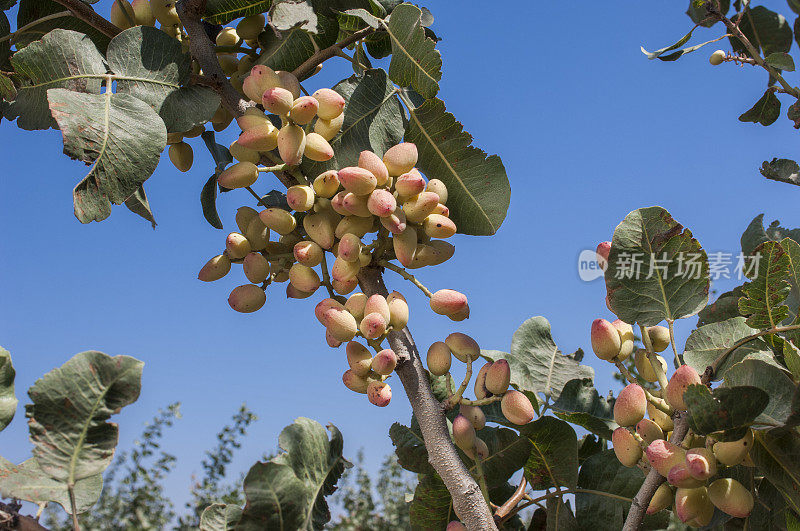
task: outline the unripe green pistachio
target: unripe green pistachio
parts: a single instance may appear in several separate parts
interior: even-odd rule
[[[687,407],[683,398],[684,393],[690,385],[701,384],[701,380],[699,375],[695,369],[687,365],[682,365],[675,371],[670,379],[666,388],[666,400],[675,410],[686,410]]]
[[[341,295],[346,295],[352,292],[358,285],[357,279],[347,280],[349,281],[344,281],[333,279],[331,283],[333,288],[335,292]]]
[[[371,381],[368,386],[367,390],[368,400],[374,405],[381,407],[385,407],[390,403],[392,395],[390,386],[386,382],[378,381]]]
[[[713,517],[714,510],[714,506],[710,501],[706,487],[702,486],[695,488],[677,488],[675,495],[675,513],[681,521],[695,527],[702,527],[708,525]]]
[[[425,180],[417,170],[404,174],[398,177],[395,184],[395,189],[400,200],[404,201],[415,197],[424,191],[426,186]],[[437,194],[437,204],[439,203]]]
[[[286,285],[286,290],[287,298],[298,299],[304,299],[312,296],[315,292],[305,292],[298,289],[290,283]],[[337,348],[342,343],[332,338],[326,342],[333,348]],[[327,331],[326,332],[326,336],[328,336]],[[335,342],[337,344],[332,344]]]
[[[432,248],[434,252],[432,261],[430,265],[438,265],[448,260],[454,255],[455,247],[451,244],[442,240],[432,240],[427,244],[429,248]]]
[[[262,254],[254,252],[250,252],[244,259],[243,264],[243,271],[247,279],[254,284],[259,284],[264,282],[269,275],[269,264]]]
[[[664,433],[660,426],[657,423],[650,419],[645,418],[636,423],[636,432],[642,439],[645,445],[648,445],[658,439],[664,439]]]
[[[203,266],[198,274],[198,279],[205,282],[209,282],[218,280],[222,278],[230,271],[231,265],[230,259],[223,253],[212,258]]]
[[[415,223],[420,223],[431,214],[438,204],[438,197],[435,193],[429,192],[423,192],[403,203],[402,208],[408,220]],[[447,230],[441,229],[445,232]]]
[[[667,479],[670,484],[676,487],[683,488],[694,488],[699,487],[705,484],[705,481],[699,480],[692,476],[685,462],[684,463],[673,466],[670,470],[667,476]]]
[[[654,326],[646,328],[648,336],[649,337],[654,351],[657,352],[662,352],[668,348],[670,344],[670,336],[668,328],[661,326]]]
[[[365,169],[374,175],[378,186],[385,186],[389,180],[388,170],[382,160],[373,151],[365,150],[360,153],[358,163],[358,167]]]
[[[662,511],[672,505],[674,498],[674,494],[668,483],[662,483],[657,489],[650,502],[646,511],[646,514],[650,515]]]
[[[740,464],[748,454],[753,444],[754,438],[752,430],[748,430],[745,436],[739,440],[727,442],[717,442],[712,446],[713,453],[718,461],[728,466],[734,466]]]
[[[218,181],[221,186],[231,189],[248,187],[255,183],[258,177],[258,169],[255,164],[248,162],[240,162],[230,166],[219,174]]]
[[[333,90],[328,88],[320,88],[311,95],[319,103],[317,113],[319,117],[325,120],[333,120],[342,114],[346,103],[344,99],[340,94]]]
[[[716,66],[720,65],[725,59],[727,55],[724,50],[716,50],[710,55],[709,60],[710,64]]]
[[[331,198],[337,193],[340,183],[338,177],[338,172],[335,170],[329,170],[316,177],[313,183],[313,189],[318,196],[326,198]]]
[[[343,309],[331,308],[326,311],[323,318],[327,322],[326,326],[333,337],[342,342],[351,341],[355,336],[358,330],[358,326],[356,320],[350,313]]]
[[[345,306],[335,299],[331,298],[326,298],[319,302],[316,306],[314,312],[316,317],[321,324],[326,327],[328,326],[326,318],[326,313],[328,310],[335,309],[344,310]]]
[[[412,263],[406,268],[411,269],[415,269],[432,265],[435,259],[435,250],[427,244],[423,243],[418,243]]]
[[[443,289],[434,292],[430,299],[430,306],[433,311],[440,315],[449,315],[460,311],[467,305],[467,297],[463,294],[455,290],[447,289]]]
[[[645,349],[636,349],[634,360],[637,371],[644,380],[648,382],[656,382],[658,379]],[[666,375],[667,364],[663,357],[656,355],[655,357],[661,367],[661,369]]]
[[[475,430],[481,430],[485,427],[486,419],[484,412],[479,406],[473,406],[461,404],[458,412],[469,420]]]
[[[236,118],[237,124],[243,131],[246,131],[253,128],[267,126],[274,126],[269,118],[262,111],[255,107],[250,107],[240,116]]]
[[[489,457],[489,451],[488,447],[485,442],[478,437],[476,437],[475,443],[472,449],[463,451],[472,459],[476,460],[478,459],[483,460]]]
[[[451,365],[451,352],[444,342],[439,341],[432,344],[429,348],[427,352],[426,362],[429,370],[434,376],[443,376],[449,372]]]
[[[389,309],[390,317],[389,324],[396,330],[401,330],[407,325],[409,318],[409,307],[404,297],[398,291],[393,291],[386,298]]]
[[[654,421],[662,430],[666,435],[666,432],[670,431],[674,428],[674,424],[670,416],[660,410],[649,402],[647,403],[647,413],[650,419]]]
[[[365,377],[369,374],[372,368],[372,357],[368,349],[360,343],[353,341],[349,341],[346,346],[346,358],[351,370],[358,376]]]
[[[416,253],[417,243],[417,232],[415,228],[408,225],[402,233],[393,235],[392,239],[394,251],[398,261],[405,266],[409,266],[412,262]]]
[[[395,235],[401,234],[407,229],[407,222],[405,214],[399,206],[393,213],[388,216],[379,218],[381,223],[389,232]],[[416,233],[414,237],[416,240]]]
[[[505,393],[501,401],[501,410],[504,416],[511,422],[518,425],[523,425],[529,423],[534,417],[534,409],[529,399],[521,391],[511,390]]]
[[[291,72],[281,71],[280,70],[276,72],[280,80],[280,86],[290,91],[290,92],[295,100],[301,96],[301,89],[299,81]]]
[[[149,0],[132,0],[131,4],[134,14],[134,18],[137,25],[148,26],[154,26],[155,22],[155,18]]]
[[[593,321],[591,328],[591,340],[592,348],[597,357],[603,360],[610,361],[614,359],[620,352],[621,344],[621,340],[619,332],[610,322],[605,319],[597,319]]]
[[[330,160],[333,157],[334,153],[333,149],[326,139],[318,133],[312,132],[306,135],[306,141],[304,151],[304,155],[309,159],[313,161],[322,162]]]
[[[686,451],[681,447],[662,439],[658,439],[648,445],[645,452],[650,463],[653,468],[666,478],[673,467],[680,464],[684,464],[685,461]]]
[[[270,231],[257,215],[251,219],[246,229],[243,233],[250,243],[253,251],[260,251],[264,250],[269,242]]]
[[[175,132],[171,133],[167,133],[167,145],[171,145],[180,142],[182,142],[184,137],[182,132]]]
[[[287,235],[294,231],[296,227],[296,221],[293,215],[287,211],[280,208],[269,208],[260,212],[259,216],[262,222],[271,230],[276,232],[281,235]]]
[[[351,233],[362,239],[368,232],[373,232],[373,219],[363,217],[348,215],[338,221],[335,230],[335,235],[337,238],[341,238],[346,234]]]
[[[357,374],[352,369],[348,369],[342,376],[342,381],[347,388],[359,394],[366,394],[369,383],[366,378]]]
[[[429,214],[424,220],[423,227],[427,235],[433,238],[448,238],[452,236],[456,233],[456,226],[454,222],[445,216],[438,214]]]
[[[331,269],[331,275],[334,280],[345,282],[353,281],[357,279],[357,275],[360,269],[360,266],[358,262],[349,262],[337,257]]]
[[[506,359],[501,359],[494,362],[487,371],[485,385],[488,391],[489,391],[493,394],[498,395],[505,393],[507,391],[510,384],[511,369]]]
[[[310,123],[317,114],[318,104],[317,100],[310,96],[301,96],[293,101],[289,114],[290,118],[298,125],[304,125]]]
[[[335,242],[335,238],[334,234],[335,230],[332,220],[324,214],[315,214],[306,215],[303,219],[303,227],[309,237],[323,249],[331,249]]]
[[[244,258],[247,254],[251,252],[251,245],[244,235],[232,231],[226,238],[226,249],[228,256],[232,259],[236,260]]]
[[[383,161],[386,166],[390,176],[399,176],[408,172],[416,165],[418,158],[418,154],[416,145],[412,143],[404,142],[389,148],[385,153],[383,157]]]
[[[241,162],[249,162],[255,164],[259,163],[260,156],[257,151],[243,146],[236,141],[235,141],[229,145],[229,150],[232,156],[237,160]]]
[[[718,508],[722,511],[736,518],[745,518],[749,516],[754,506],[754,499],[750,491],[739,482],[731,478],[721,478],[716,480],[709,485],[707,490],[710,501]]]
[[[695,478],[699,480],[706,480],[716,475],[717,471],[717,461],[712,451],[706,448],[694,448],[687,451],[686,458],[686,466],[689,473]]]
[[[242,234],[245,233],[250,223],[253,219],[258,217],[258,211],[248,206],[241,206],[237,211],[235,215],[235,221]]]
[[[475,430],[470,420],[459,413],[454,419],[452,425],[453,435],[453,439],[456,445],[464,451],[472,449],[475,443],[476,435]]]
[[[427,183],[426,190],[427,191],[435,193],[439,196],[439,203],[443,205],[446,204],[448,197],[448,193],[446,185],[442,181],[438,179],[432,179]]]
[[[337,136],[342,127],[345,115],[341,114],[339,116],[330,120],[325,120],[321,118],[317,119],[314,125],[314,132],[319,134],[329,142]]]
[[[152,11],[157,20],[161,23],[162,26],[169,26],[180,22],[180,20],[176,10],[175,1],[173,0],[150,0],[150,6]]]
[[[377,373],[381,375],[388,375],[392,373],[397,365],[398,359],[394,351],[390,349],[384,349],[377,353],[372,362],[372,369]]]
[[[243,39],[256,39],[261,32],[264,31],[266,20],[264,14],[254,15],[245,17],[237,24],[236,31],[239,37]]]
[[[463,363],[467,363],[469,360],[473,361],[477,360],[480,355],[480,348],[476,341],[471,337],[463,333],[455,332],[447,336],[445,343],[455,357]]]
[[[474,387],[474,392],[477,400],[485,399],[493,395],[488,390],[485,385],[486,374],[491,366],[492,362],[486,362],[479,370],[476,376]]]
[[[111,7],[109,19],[114,25],[124,30],[133,27],[136,23],[135,18],[135,14],[131,5],[127,0],[114,0]]]
[[[330,331],[326,330],[325,334],[326,342],[330,348],[337,348],[341,346],[342,342],[338,340],[331,335]],[[291,284],[287,284],[287,296],[288,294],[289,288],[296,289]]]
[[[260,287],[253,284],[246,284],[234,288],[230,294],[228,300],[229,305],[236,311],[243,313],[249,313],[254,312],[263,307],[266,301],[266,296],[264,291]]]
[[[387,300],[381,294],[374,294],[366,300],[364,311],[365,315],[372,313],[377,313],[381,315],[387,323],[390,321],[390,312]]]
[[[313,292],[320,287],[320,279],[317,273],[311,268],[299,263],[295,263],[289,270],[289,279],[290,283],[300,290],[306,292]]]
[[[315,193],[311,186],[305,185],[295,185],[288,188],[286,193],[286,197],[289,207],[298,212],[305,212],[309,210],[314,206],[315,198]]]
[[[239,37],[236,32],[235,28],[229,27],[223,27],[217,35],[215,40],[217,46],[235,46],[239,41]]]
[[[642,387],[637,384],[633,383],[625,387],[619,394],[614,405],[614,421],[621,426],[633,426],[643,419],[645,414],[647,401],[645,393]]]
[[[217,53],[217,59],[220,66],[223,72],[226,76],[230,76],[236,73],[238,69],[238,59],[235,54],[221,53]]]
[[[612,442],[614,451],[617,458],[622,465],[626,467],[634,467],[642,457],[642,450],[638,442],[631,432],[626,427],[619,427],[612,432]]]
[[[277,145],[281,159],[287,164],[293,166],[300,164],[305,150],[306,142],[306,138],[305,133],[301,127],[288,123],[280,129],[277,139]]]
[[[280,236],[279,241],[285,248],[289,249],[293,249],[294,245],[302,241],[302,237],[296,232],[293,232],[288,234]]]
[[[238,137],[237,142],[240,146],[256,152],[266,152],[274,150],[278,144],[279,132],[271,123],[267,124],[255,126],[244,131]]]
[[[629,324],[618,319],[612,322],[612,324],[617,330],[620,336],[620,350],[616,357],[620,361],[626,361],[635,350],[633,327]]]
[[[368,196],[364,195],[358,195],[351,192],[345,192],[342,197],[341,203],[345,210],[348,214],[372,219],[372,215],[367,206]],[[340,173],[340,180],[341,178],[341,171]]]
[[[460,310],[452,314],[447,315],[447,319],[448,318],[453,321],[458,322],[465,320],[469,317],[470,313],[470,309],[468,304]]]
[[[376,339],[381,337],[385,334],[388,323],[382,315],[376,312],[371,313],[367,313],[360,322],[359,329],[366,339]]]
[[[368,297],[363,293],[355,293],[348,298],[344,306],[359,322],[364,317],[366,304]]]

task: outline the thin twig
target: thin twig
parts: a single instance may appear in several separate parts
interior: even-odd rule
[[[519,484],[513,495],[501,506],[495,511],[495,521],[499,523],[512,509],[518,505],[525,495],[525,490],[527,486],[527,481],[523,473],[523,475]]]
[[[0,43],[11,39],[18,35],[24,33],[29,28],[37,26],[43,22],[68,16],[72,16],[72,12],[67,10],[51,14],[37,19],[19,28],[14,32],[0,38]]]
[[[675,367],[676,369],[682,364],[676,347],[674,331],[674,320],[669,319],[667,320],[669,333],[671,347],[673,351],[675,358]]]
[[[450,396],[443,402],[442,406],[444,410],[448,410],[455,406],[460,401],[462,396],[468,385],[472,375],[472,357],[467,359],[465,376],[459,387],[454,394]]]
[[[94,10],[81,0],[54,0],[55,2],[64,6],[77,18],[87,23],[108,37],[112,38],[119,34],[122,30],[94,11]]]
[[[337,52],[377,31],[376,28],[368,27],[354,33],[346,38],[329,47],[318,51],[294,70],[293,73],[298,79],[302,79],[309,73],[313,71],[318,65],[335,56]]]
[[[395,272],[418,287],[427,297],[432,298],[432,292],[413,275],[409,273],[404,269],[386,260],[380,260],[376,263],[381,266],[391,270]]]

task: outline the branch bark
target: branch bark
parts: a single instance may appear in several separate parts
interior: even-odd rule
[[[460,459],[451,440],[446,421],[441,405],[434,396],[417,348],[408,328],[390,332],[388,339],[391,347],[397,355],[399,360],[396,371],[404,388],[420,426],[430,462],[444,482],[452,497],[454,510],[463,524],[471,531],[498,530],[491,513],[478,485]],[[374,266],[368,266],[359,273],[359,284],[363,292],[368,296],[377,293],[386,296],[388,292],[382,279],[381,268]]]
[[[22,505],[15,502],[8,504],[0,502],[0,529],[4,530],[35,531],[48,531],[46,527],[41,526],[37,520],[29,516],[22,515],[18,512]]]
[[[360,40],[376,31],[374,28],[368,27],[354,33],[348,37],[327,48],[318,51],[299,66],[292,72],[298,79],[302,79],[306,75],[313,71],[316,66],[335,56],[345,48],[351,44]]]
[[[79,18],[110,38],[114,37],[122,31],[121,29],[97,13],[90,7],[80,0],[53,0],[65,7],[77,18]]]
[[[653,496],[658,488],[666,479],[662,476],[652,467],[646,477],[644,482],[637,493],[633,500],[622,531],[634,531],[638,530],[644,518],[646,510]],[[669,441],[674,444],[680,444],[683,440],[689,430],[687,412],[682,411],[676,413],[673,419],[674,423],[674,428]]]

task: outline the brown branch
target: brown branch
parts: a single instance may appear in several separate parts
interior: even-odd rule
[[[22,505],[17,502],[7,504],[0,502],[0,529],[27,531],[48,531],[46,527],[41,526],[35,518],[19,514]]]
[[[113,24],[97,13],[90,7],[80,0],[54,0],[55,2],[64,6],[77,18],[87,23],[102,33],[110,38],[114,37],[123,30]]]
[[[496,510],[494,516],[495,520],[498,524],[502,523],[505,519],[524,497],[527,485],[527,481],[524,475],[523,475],[517,488],[511,497],[500,507]]]
[[[657,489],[666,479],[655,470],[655,468],[651,468],[639,490],[633,500],[626,520],[622,531],[634,531],[638,530],[645,515],[646,510]],[[688,415],[686,411],[676,412],[673,418],[674,426],[670,442],[674,444],[681,444],[688,431]]]
[[[427,372],[423,366],[418,350],[408,328],[391,331],[388,336],[389,343],[399,359],[396,371],[404,388],[420,427],[428,454],[428,460],[441,477],[452,497],[454,511],[470,531],[498,530],[496,525],[479,487],[459,457],[451,440],[444,414],[431,389]],[[358,277],[361,290],[368,295],[378,293],[386,296],[388,292],[382,278],[381,269],[375,266],[369,266],[361,269]]]
[[[367,27],[354,33],[353,34],[329,47],[318,51],[294,70],[293,73],[298,79],[302,79],[307,74],[313,71],[318,65],[342,52],[342,49],[356,42],[373,33],[378,30],[371,27]]]

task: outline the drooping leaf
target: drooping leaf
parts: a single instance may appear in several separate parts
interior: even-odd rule
[[[394,95],[394,87],[382,69],[368,70],[363,76],[353,76],[337,84],[334,88],[347,102],[344,111],[344,120],[341,133],[330,142],[335,154],[331,160],[323,163],[316,163],[306,158],[302,166],[304,173],[312,178],[327,170],[357,165],[360,152],[364,150],[371,150],[381,157],[388,148],[401,142],[403,135],[403,116],[401,104]]]
[[[738,26],[754,47],[762,52],[765,57],[777,52],[788,52],[792,43],[792,28],[783,16],[759,4],[746,10]],[[750,56],[749,52],[739,39],[735,37],[729,37],[733,50]]]
[[[130,211],[140,216],[151,223],[151,227],[155,228],[157,224],[151,209],[143,186],[140,186],[137,191],[125,200],[124,204]]]
[[[267,12],[270,8],[271,4],[271,0],[205,0],[204,20],[210,23],[217,24],[226,24],[235,19]]]
[[[624,322],[646,326],[654,325],[663,320],[671,320],[688,317],[700,311],[708,302],[709,282],[709,269],[707,255],[690,231],[674,220],[665,209],[656,206],[633,211],[615,228],[605,278],[610,308]]]
[[[575,488],[578,480],[578,445],[577,436],[573,428],[567,423],[554,417],[544,416],[520,428],[520,433],[528,438],[532,445],[530,455],[524,466],[525,476],[533,490],[540,490],[556,486],[564,488]]]
[[[606,445],[603,439],[591,434],[587,434],[579,441],[578,448],[578,457],[579,465],[582,465],[585,460],[594,455],[606,449]]]
[[[413,426],[408,427],[399,423],[394,423],[390,428],[389,435],[395,448],[395,452],[401,467],[412,472],[420,474],[431,474],[436,473],[428,461],[428,455],[421,432]]]
[[[738,300],[743,294],[741,290],[741,286],[738,286],[732,290],[721,294],[714,303],[710,303],[702,310],[698,314],[698,327],[720,322],[740,316],[738,306]]]
[[[18,401],[15,395],[15,388],[14,384],[15,376],[15,372],[9,352],[0,346],[0,431],[6,428],[13,419],[15,415]]]
[[[791,289],[788,281],[789,271],[789,258],[785,250],[778,242],[768,241],[756,248],[754,262],[744,273],[751,281],[743,286],[744,296],[739,299],[739,310],[741,314],[747,316],[747,323],[751,328],[760,329],[775,327],[788,317],[788,306],[783,304]]]
[[[800,167],[794,160],[773,158],[770,162],[764,161],[760,169],[760,173],[766,178],[772,180],[800,186]]]
[[[18,50],[23,48],[38,40],[51,31],[55,29],[71,30],[87,36],[97,47],[102,52],[106,51],[110,38],[86,22],[74,16],[61,4],[53,0],[21,0],[17,16],[17,28],[33,24],[22,33],[15,35],[14,43]],[[51,16],[57,14],[63,15],[56,18],[52,18],[39,22],[43,18]]]
[[[122,204],[151,176],[157,166],[160,155],[166,145],[167,132],[163,121],[149,105],[129,94],[86,94],[58,88],[47,91],[51,111],[63,134],[64,153],[91,166],[89,172],[75,188],[73,194],[76,217],[83,223],[103,220],[111,214],[111,204]]]
[[[768,89],[760,99],[755,103],[751,109],[739,116],[739,121],[744,122],[748,122],[759,123],[764,126],[768,126],[775,122],[780,117],[780,112],[781,104],[772,89]]]
[[[792,56],[784,52],[775,52],[766,57],[765,62],[771,66],[777,69],[790,72],[795,70],[795,65]]]
[[[26,406],[31,441],[34,446],[33,455],[42,471],[56,481],[70,483],[102,473],[111,461],[118,439],[118,426],[106,421],[123,407],[134,402],[139,397],[143,362],[127,356],[111,357],[98,351],[88,351],[76,355],[59,368],[54,369],[35,382],[27,392],[33,403]]]
[[[551,407],[555,415],[561,419],[580,426],[610,441],[612,431],[618,426],[613,419],[613,398],[606,398],[600,397],[591,380],[587,379],[573,379],[566,384],[557,400]]]
[[[0,457],[0,495],[7,498],[15,498],[38,504],[49,502],[58,503],[70,515],[71,507],[69,495],[66,483],[48,477],[38,465],[36,459],[31,458],[18,465],[12,463]],[[77,513],[83,513],[90,509],[98,500],[102,490],[103,481],[102,474],[97,474],[77,481],[74,489],[75,493]]]
[[[163,119],[168,132],[182,132],[210,120],[219,106],[219,96],[210,88],[197,85],[182,86],[187,84],[191,73],[191,57],[182,51],[181,43],[160,30],[149,26],[137,26],[126,30],[114,37],[108,47],[107,60],[110,69],[117,77],[117,93],[131,95],[149,104]]]
[[[489,450],[489,455],[482,463],[485,479],[489,488],[494,488],[506,484],[513,474],[525,465],[528,460],[532,450],[532,445],[528,437],[518,434],[514,431],[506,428],[486,427],[476,433],[486,444]],[[478,474],[477,466],[472,459],[467,458],[465,462],[473,476],[477,478]]]
[[[407,3],[402,3],[393,10],[388,23],[385,28],[391,40],[392,56],[389,67],[389,76],[394,82],[403,87],[410,86],[427,99],[435,97],[439,89],[438,83],[441,79],[441,72],[442,62],[440,53],[435,48],[435,41],[427,37],[421,23],[422,11],[417,6]]]
[[[575,379],[593,379],[594,371],[591,367],[580,364],[579,360],[582,355],[580,350],[572,355],[562,355],[552,338],[549,322],[544,317],[538,316],[526,320],[517,330],[512,337],[511,353],[488,350],[482,350],[481,355],[490,362],[505,357],[511,368],[511,384],[520,391],[526,391],[534,394],[541,393],[551,396],[553,400],[557,400],[568,381]]]
[[[717,7],[712,0],[689,0],[689,6],[687,9],[686,13],[696,25],[698,24],[704,27],[711,27],[718,21],[713,17],[708,17],[707,6]],[[722,14],[726,14],[730,7],[730,0],[720,0]]]
[[[731,388],[738,389],[742,386],[750,386],[760,389],[768,398],[768,402],[763,410],[755,419],[755,423],[772,426],[781,426],[785,424],[792,413],[792,403],[796,388],[791,378],[783,368],[758,360],[752,359],[743,361],[731,367],[725,375],[725,381],[721,388]]]
[[[200,525],[200,531],[233,531],[241,518],[242,510],[238,505],[233,504],[215,503],[205,508],[201,514]]]
[[[746,324],[744,317],[739,316],[726,320],[702,326],[693,331],[687,340],[683,356],[684,362],[701,374],[724,352],[738,341],[757,332]],[[744,344],[729,354],[716,370],[714,380],[721,379],[730,367],[743,360],[753,356],[778,366],[769,347],[762,339],[758,338]]]
[[[505,218],[510,202],[510,185],[501,159],[496,155],[487,156],[485,152],[473,146],[471,135],[463,130],[463,126],[445,108],[444,101],[433,99],[410,111],[410,118],[405,135],[405,140],[416,144],[419,153],[418,168],[429,177],[442,180],[448,188],[448,206],[459,233],[473,235],[491,235],[497,231]]]
[[[214,130],[206,130],[200,135],[209,151],[211,154],[217,169],[220,170],[224,169],[227,165],[233,162],[233,158],[228,148],[220,144],[216,143],[215,134]]]
[[[765,229],[763,225],[763,220],[764,214],[759,214],[750,223],[744,232],[741,238],[741,246],[743,254],[747,256],[751,256],[755,253],[758,246],[767,241],[779,241],[789,237],[800,244],[800,229],[788,229],[781,227],[779,221],[775,220]]]
[[[312,33],[301,28],[297,27],[280,32],[269,31],[263,32],[259,37],[259,42],[263,50],[256,63],[268,66],[275,70],[293,71],[320,49],[326,48],[334,44],[338,35],[338,23],[333,19],[327,17],[319,16],[317,22],[318,33]]]
[[[578,525],[570,507],[569,502],[557,497],[547,499],[546,503],[547,515],[547,522],[546,531],[572,531],[578,529]]]
[[[315,34],[319,33],[318,18],[310,1],[306,0],[275,0],[270,10],[269,19],[271,26],[280,31],[284,31],[296,28]]]
[[[726,387],[718,387],[712,391],[702,384],[689,385],[683,396],[689,415],[689,425],[695,434],[704,435],[741,428],[748,425],[762,412],[769,402],[770,397],[767,393],[757,387],[741,385]]]
[[[760,430],[755,432],[755,439],[753,447],[750,452],[750,456],[760,472],[779,490],[790,507],[796,512],[800,512],[800,434],[793,428],[776,428],[767,431]]]
[[[413,529],[425,530],[430,529],[444,529],[453,518],[455,514],[452,509],[452,502],[451,497],[445,485],[439,476],[435,474],[420,474],[419,482],[415,490],[413,500],[409,507],[410,523]]]
[[[218,187],[216,174],[213,174],[208,180],[202,188],[200,197],[201,205],[204,217],[209,224],[213,227],[221,230],[223,226],[218,214],[216,207],[216,202]]]
[[[691,53],[700,49],[709,44],[715,43],[719,39],[713,39],[688,47],[680,49],[671,53],[658,55],[658,59],[662,61],[674,61],[686,54]]]
[[[333,492],[345,469],[351,465],[342,456],[343,440],[340,432],[334,425],[328,425],[331,438],[320,424],[310,419],[300,417],[291,425],[284,428],[279,437],[279,444],[283,452],[267,463],[258,463],[252,467],[245,478],[244,487],[247,502],[237,529],[249,530],[264,529],[288,530],[309,529],[322,529],[330,519],[330,511],[325,498]]]
[[[675,50],[679,48],[684,44],[689,41],[696,27],[695,27],[675,43],[666,47],[656,50],[653,52],[648,52],[644,47],[640,47],[641,51],[651,60],[655,59],[667,52]]]
[[[57,29],[44,36],[41,40],[33,43],[16,53],[11,60],[15,71],[26,80],[19,88],[16,99],[7,106],[4,116],[10,120],[17,118],[17,125],[25,130],[46,129],[56,126],[48,106],[47,93],[48,89],[59,87],[97,95],[101,89],[101,82],[106,71],[104,60],[93,42],[84,35],[73,31]]]

